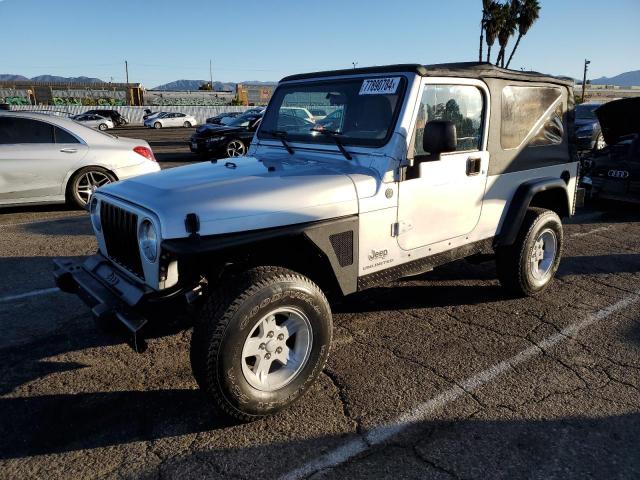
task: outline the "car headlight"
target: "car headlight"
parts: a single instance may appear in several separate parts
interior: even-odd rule
[[[148,261],[153,262],[156,260],[157,256],[158,243],[157,234],[155,227],[151,221],[146,219],[141,222],[138,234],[139,246]]]
[[[89,209],[91,220],[93,226],[96,231],[101,231],[101,226],[100,211],[98,207],[99,203],[98,199],[94,196],[92,196],[89,207]]]

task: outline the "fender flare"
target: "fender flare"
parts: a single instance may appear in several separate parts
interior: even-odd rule
[[[502,224],[501,230],[494,243],[494,247],[507,246],[514,244],[521,227],[526,213],[534,197],[539,193],[550,190],[561,189],[565,194],[567,211],[571,212],[566,182],[561,178],[546,177],[525,182],[518,187],[511,200],[509,208]]]

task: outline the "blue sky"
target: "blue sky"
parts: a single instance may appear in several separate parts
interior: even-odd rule
[[[161,0],[0,0],[0,72],[31,76],[49,74],[69,76],[86,75],[116,81],[124,81],[124,60],[128,59],[130,79],[151,87],[171,80],[208,78],[209,58],[213,59],[215,80],[230,81],[255,80],[277,80],[288,74],[323,69],[351,67],[353,60],[362,66],[410,62],[431,63],[477,59],[481,0],[371,0],[365,1],[343,0],[303,1],[299,0],[245,1]],[[625,71],[640,69],[640,0],[541,0],[541,17],[521,43],[511,66],[581,77],[584,57],[591,59],[590,78],[612,76]]]

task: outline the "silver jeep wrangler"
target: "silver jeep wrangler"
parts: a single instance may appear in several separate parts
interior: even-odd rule
[[[64,258],[54,261],[58,287],[81,296],[99,320],[126,325],[135,347],[142,350],[145,324],[155,319],[149,306],[180,302],[195,312],[190,356],[194,377],[216,407],[237,419],[248,420],[275,413],[300,397],[324,368],[332,341],[332,315],[329,301],[398,278],[418,274],[448,262],[479,255],[495,257],[500,283],[514,295],[538,295],[548,287],[559,265],[563,244],[562,218],[572,215],[576,202],[578,165],[568,133],[573,131],[572,81],[540,74],[511,71],[480,63],[429,65],[397,65],[297,75],[284,78],[275,91],[246,157],[225,161],[209,161],[154,173],[106,186],[93,194],[89,206],[100,251],[81,264]],[[320,118],[301,118],[290,113],[297,108],[327,113]]]

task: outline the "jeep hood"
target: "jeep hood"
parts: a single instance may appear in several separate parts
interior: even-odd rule
[[[605,141],[609,146],[618,143],[622,136],[640,133],[640,97],[634,97],[617,100],[606,103],[596,109],[595,112],[599,120]]]
[[[380,185],[374,171],[345,162],[326,163],[294,158],[276,162],[261,161],[250,156],[231,161],[205,162],[165,170],[117,182],[101,188],[98,193],[118,198],[147,209],[160,219],[162,239],[186,237],[185,216],[194,212],[200,220],[200,235],[210,235],[266,228],[329,219],[358,213],[358,189],[362,196],[372,196]]]

